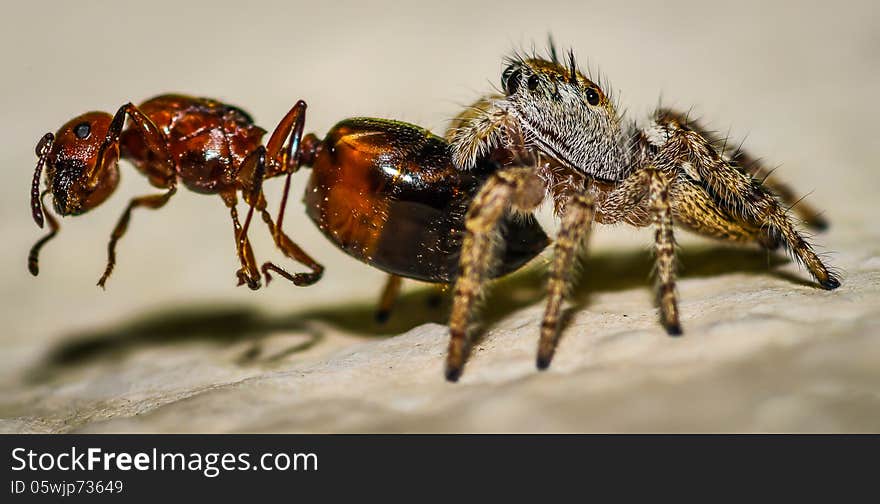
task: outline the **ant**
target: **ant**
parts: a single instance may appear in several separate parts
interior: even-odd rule
[[[299,169],[300,143],[307,105],[300,100],[280,122],[265,146],[260,141],[267,131],[255,125],[253,119],[241,109],[212,99],[169,94],[150,99],[138,106],[128,103],[120,107],[113,117],[107,112],[89,112],[67,122],[55,134],[47,133],[37,144],[36,153],[39,158],[32,181],[31,208],[34,220],[41,229],[48,220],[50,232],[33,246],[29,254],[28,270],[37,276],[39,251],[59,230],[59,223],[46,209],[44,196],[51,191],[56,212],[62,216],[83,214],[97,207],[111,195],[119,181],[118,159],[128,159],[155,187],[166,190],[161,194],[143,196],[132,199],[114,229],[109,242],[107,267],[96,284],[103,288],[116,263],[116,244],[127,231],[132,211],[136,208],[160,209],[176,193],[178,181],[194,192],[219,195],[230,210],[240,268],[236,273],[239,285],[246,284],[252,289],[260,288],[260,270],[270,280],[269,270],[275,271],[299,286],[311,285],[321,279],[323,268],[288,237],[281,228],[292,174]],[[258,270],[247,232],[255,209],[259,211],[276,244],[286,256],[308,267],[311,271],[292,275],[268,261]],[[277,220],[271,219],[262,190],[262,180],[286,174],[285,190]],[[244,225],[240,224],[236,206],[238,191],[249,206]],[[46,189],[40,192],[41,174],[45,165]],[[127,116],[130,121],[129,128],[123,129]]]

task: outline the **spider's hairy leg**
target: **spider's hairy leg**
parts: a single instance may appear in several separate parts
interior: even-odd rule
[[[670,335],[680,335],[681,331],[675,287],[676,264],[672,212],[670,207],[669,190],[670,185],[666,174],[653,167],[646,168],[650,175],[650,186],[649,199],[655,230],[655,253],[657,280],[657,292],[661,323]]]
[[[465,227],[461,250],[459,274],[453,292],[453,304],[450,316],[450,340],[447,357],[446,378],[454,382],[460,377],[469,347],[467,330],[475,304],[482,290],[483,285],[495,261],[496,244],[498,239],[498,223],[508,210],[528,212],[539,205],[545,194],[544,184],[533,168],[514,167],[499,171],[489,178],[472,201],[465,218]]]
[[[772,175],[773,169],[768,169],[762,162],[739,149],[733,156],[734,161],[753,177],[762,181],[762,185],[778,196],[781,201],[801,218],[806,226],[818,230],[826,230],[829,226],[829,222],[820,212],[804,200],[804,196],[799,196],[789,185]]]
[[[553,260],[550,267],[548,283],[548,299],[542,323],[536,364],[539,369],[546,369],[550,364],[558,342],[559,332],[559,316],[563,299],[569,284],[572,268],[578,256],[586,246],[592,225],[594,213],[594,202],[591,196],[579,194],[569,197],[562,214],[562,222],[555,241]]]
[[[688,178],[679,178],[670,190],[670,202],[675,223],[699,234],[716,239],[745,244],[755,242],[768,249],[778,248],[778,242],[769,236],[765,229],[757,222],[748,222],[744,219],[735,217],[717,201],[698,183]]]
[[[741,144],[736,148],[725,139],[719,139],[716,134],[703,127],[697,120],[690,118],[688,113],[668,109],[661,109],[657,115],[664,118],[668,121],[674,121],[696,132],[718,148],[719,144],[723,159],[741,169],[753,177],[762,181],[762,185],[776,195],[786,206],[790,208],[811,228],[819,230],[827,229],[829,225],[828,221],[821,213],[806,202],[789,185],[772,175],[774,169],[769,168],[759,159],[742,149]]]
[[[445,138],[452,145],[452,155],[455,165],[461,168],[469,169],[475,166],[477,159],[488,154],[496,147],[503,146],[509,136],[509,131],[514,123],[508,112],[499,105],[503,102],[503,97],[499,95],[489,95],[480,99],[453,119],[445,134]]]
[[[839,287],[840,283],[836,276],[818,257],[811,246],[797,230],[776,196],[763,187],[760,182],[727,162],[709,140],[690,128],[658,114],[653,142],[661,142],[657,159],[664,163],[681,166],[688,162],[698,177],[706,183],[731,210],[743,216],[746,220],[759,223],[766,227],[771,239],[777,239],[803,264],[822,287],[829,290]]]

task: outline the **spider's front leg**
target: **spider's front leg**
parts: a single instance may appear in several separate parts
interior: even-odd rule
[[[501,170],[490,177],[476,195],[467,211],[461,251],[459,275],[455,283],[453,294],[453,304],[449,322],[450,340],[447,357],[446,376],[449,381],[457,381],[461,374],[469,348],[467,329],[476,303],[482,291],[483,286],[494,265],[496,246],[499,237],[498,224],[507,211],[530,212],[540,204],[546,191],[543,180],[538,176],[534,168],[515,167]]]

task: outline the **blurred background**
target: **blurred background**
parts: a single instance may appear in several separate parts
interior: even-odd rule
[[[358,331],[382,285],[384,275],[338,252],[306,218],[299,200],[308,172],[296,175],[284,226],[290,235],[328,269],[322,282],[305,290],[280,281],[255,293],[235,286],[236,260],[228,213],[219,197],[180,191],[163,210],[137,210],[118,250],[118,264],[104,291],[94,286],[104,267],[108,236],[130,197],[157,192],[127,163],[121,162],[121,184],[110,201],[84,216],[63,219],[60,234],[42,250],[40,277],[32,278],[26,270],[27,251],[42,234],[31,220],[28,204],[36,140],[88,109],[112,111],[127,101],[138,103],[165,91],[212,97],[244,108],[269,132],[300,97],[309,103],[306,130],[322,134],[339,120],[354,116],[386,117],[416,123],[440,133],[463,106],[498,84],[504,56],[515,50],[545,49],[550,32],[561,49],[573,48],[582,66],[607,77],[629,118],[644,119],[658,103],[693,110],[712,128],[748,141],[749,150],[781,167],[776,173],[826,212],[835,228],[818,239],[832,251],[865,249],[864,261],[877,252],[877,187],[876,92],[880,87],[880,16],[877,2],[595,2],[591,1],[419,2],[188,2],[153,0],[146,2],[28,2],[5,6],[0,22],[2,163],[6,177],[0,188],[3,330],[0,334],[0,415],[7,430],[70,430],[115,413],[92,414],[98,406],[110,411],[127,401],[146,413],[166,403],[159,375],[210,361],[214,366],[196,381],[201,388],[298,366],[307,355],[317,364],[330,352],[372,342]],[[210,342],[210,333],[249,323],[249,317],[261,317],[264,332],[310,331],[309,317],[324,329],[319,348],[268,366],[238,367],[226,353],[231,346],[247,354],[253,343],[237,336],[223,343]],[[527,416],[478,426],[472,423],[405,423],[391,430],[571,430],[601,428],[569,411],[572,422],[544,423]],[[644,253],[650,242],[650,232],[618,228],[597,230],[592,247],[600,257]],[[170,332],[207,332],[188,361],[163,338],[161,321],[177,317],[180,310],[198,313]],[[250,232],[258,259],[284,261],[259,223]],[[450,395],[440,373],[444,340],[437,340],[424,381]],[[369,334],[389,336],[419,325],[420,311],[383,329],[369,328]],[[98,360],[55,369],[67,357],[92,356],[90,344],[114,347]],[[270,426],[242,423],[216,429],[316,429],[304,420]],[[146,352],[151,371],[138,379],[117,375],[138,366],[131,353]],[[283,181],[274,179],[266,185],[271,208],[277,208]],[[650,320],[650,297],[646,288],[632,286],[640,307]],[[122,355],[112,343],[128,339],[147,342]],[[365,421],[337,429],[370,430],[389,423]],[[540,380],[527,356],[522,374]],[[639,262],[638,278],[647,280],[650,263]],[[426,298],[424,287],[407,283],[407,291]],[[680,235],[684,247],[701,240]],[[540,308],[540,297],[521,304]],[[676,429],[676,424],[659,422],[657,428]],[[179,429],[199,430],[197,421]],[[442,322],[443,312],[427,317]],[[151,429],[127,424],[123,429]]]

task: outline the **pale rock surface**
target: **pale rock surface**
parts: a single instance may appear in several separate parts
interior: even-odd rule
[[[533,366],[537,329],[541,312],[539,275],[526,273],[501,283],[487,305],[507,304],[475,350],[460,384],[445,383],[441,373],[447,334],[442,324],[423,324],[395,337],[365,338],[342,332],[333,314],[298,314],[277,318],[253,315],[243,310],[211,308],[195,314],[168,312],[111,332],[62,343],[54,357],[34,367],[24,382],[4,393],[2,430],[16,432],[258,432],[587,431],[876,431],[880,425],[880,343],[880,263],[876,250],[871,254],[836,254],[837,261],[848,273],[843,288],[830,294],[763,270],[761,253],[744,251],[757,272],[685,277],[680,286],[685,337],[671,339],[658,328],[647,287],[582,289],[590,304],[574,314],[551,370],[540,374]],[[620,260],[602,255],[591,261],[606,269],[598,281],[634,282],[647,274],[648,265],[630,258]],[[214,340],[181,333],[167,338],[151,335],[169,330],[177,316],[190,317],[180,325],[189,329],[218,320],[231,331]],[[397,312],[430,314],[421,290],[401,301]],[[367,306],[333,308],[355,319],[369,320]],[[710,249],[714,255],[730,258],[726,250]],[[528,306],[517,309],[516,296]]]

